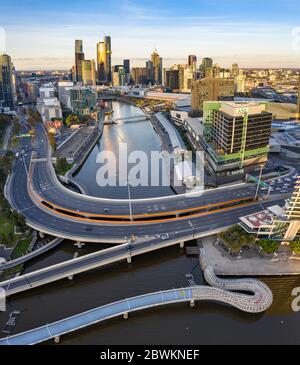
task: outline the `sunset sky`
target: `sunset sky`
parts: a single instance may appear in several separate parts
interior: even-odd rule
[[[0,53],[5,52],[11,55],[17,69],[37,69],[69,68],[73,65],[74,39],[84,40],[84,50],[88,59],[96,59],[96,43],[101,40],[106,33],[112,36],[113,64],[118,64],[125,58],[130,58],[133,66],[143,65],[155,47],[164,59],[164,67],[184,62],[188,54],[196,54],[198,58],[211,57],[220,65],[227,66],[237,61],[241,67],[300,67],[300,42],[295,42],[295,34],[300,33],[300,0],[246,0],[242,1],[232,0],[197,0],[179,1],[153,0],[149,1],[127,0],[74,0],[70,1],[46,0],[11,0],[0,4]]]

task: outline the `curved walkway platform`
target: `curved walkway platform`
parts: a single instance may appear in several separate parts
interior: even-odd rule
[[[0,345],[34,345],[54,338],[58,341],[60,336],[118,316],[124,315],[124,318],[128,318],[128,313],[164,305],[186,302],[190,302],[193,307],[196,301],[213,301],[228,304],[245,312],[252,313],[258,313],[263,312],[271,306],[273,301],[273,296],[271,290],[263,283],[257,280],[248,279],[234,280],[227,280],[217,278],[212,268],[208,267],[205,271],[206,280],[215,287],[201,286],[157,292],[123,300],[94,309],[62,320],[48,325],[9,337],[0,340]],[[236,290],[253,293],[251,294],[245,294],[237,293]]]

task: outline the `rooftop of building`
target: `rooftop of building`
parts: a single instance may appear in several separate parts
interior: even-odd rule
[[[265,104],[260,103],[248,102],[233,102],[230,101],[226,102],[222,102],[221,105],[221,111],[230,116],[235,117],[241,117],[245,115],[245,114],[250,115],[255,115],[260,114],[266,111],[266,109]]]
[[[203,136],[204,133],[203,118],[187,118],[185,121],[196,134],[196,135]]]

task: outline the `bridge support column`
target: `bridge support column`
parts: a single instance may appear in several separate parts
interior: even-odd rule
[[[54,339],[55,344],[59,344],[60,342],[60,336],[56,336]]]
[[[190,303],[190,305],[192,308],[195,307],[195,300],[191,300]]]
[[[68,279],[71,281],[73,281],[74,277],[74,275],[70,275],[72,276],[68,276]]]
[[[129,317],[129,314],[128,313],[124,313],[123,316],[123,317],[126,321]]]
[[[45,234],[41,232],[39,232],[40,239],[41,237],[43,239],[45,236]]]
[[[182,250],[185,246],[185,242],[181,242],[180,244],[180,248],[182,248]]]
[[[127,257],[127,263],[130,264],[132,263],[132,257]]]

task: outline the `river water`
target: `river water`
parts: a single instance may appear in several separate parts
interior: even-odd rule
[[[255,315],[246,314],[232,308],[214,303],[199,303],[193,309],[187,305],[174,305],[131,314],[128,321],[118,318],[99,324],[63,337],[61,343],[73,345],[82,344],[108,345],[117,344],[174,344],[293,344],[300,344],[300,313],[292,312],[292,290],[296,287],[300,287],[300,277],[286,277],[282,278],[261,278],[272,288],[274,295],[274,304],[265,314]],[[185,251],[177,247],[172,247],[135,258],[130,265],[124,262],[119,263],[78,275],[71,282],[67,279],[14,296],[8,300],[8,311],[0,314],[0,331],[9,317],[10,310],[21,310],[14,332],[16,333],[34,328],[114,301],[141,294],[188,285],[185,274],[193,274],[196,282],[203,285],[204,281],[197,257],[187,257]],[[159,139],[148,122],[139,122],[105,127],[103,138],[90,155],[77,177],[83,183],[88,187],[90,193],[94,195],[102,194],[104,190],[95,185],[93,172],[97,169],[95,155],[103,148],[117,148],[113,141],[116,136],[120,141],[121,136],[130,144],[131,148],[145,148],[147,153],[160,147]],[[65,241],[61,246],[26,265],[25,272],[30,272],[72,258],[77,249],[71,242]],[[114,103],[114,108],[121,113],[138,113],[136,109],[123,104]],[[81,256],[108,246],[91,244],[78,251]],[[144,195],[149,196],[154,193],[142,188],[131,188],[132,193],[135,197]],[[127,191],[122,188],[106,194],[108,196],[127,198]],[[163,191],[168,194],[168,187]]]
[[[163,196],[175,194],[169,186],[162,186],[162,181],[167,173],[165,164],[161,163],[158,168],[152,170],[151,175],[151,152],[156,151],[161,151],[161,144],[160,139],[153,128],[150,121],[142,120],[138,121],[122,121],[115,125],[105,125],[102,138],[92,151],[82,167],[76,176],[76,180],[83,186],[89,195],[96,196],[119,199],[128,199],[130,195],[131,198],[138,199],[149,197]],[[119,173],[118,164],[116,173],[111,172],[115,165],[109,159],[108,167],[112,176],[116,177],[117,181],[117,188],[114,186],[100,186],[104,179],[97,179],[97,174],[102,164],[97,163],[97,158],[101,152],[106,158],[109,153],[113,153],[117,162],[120,161],[119,145],[126,145],[128,155],[134,152],[145,153],[148,163],[147,165],[142,159],[141,163],[142,167],[146,169],[147,179],[147,187],[143,186],[132,186],[134,182],[130,180],[130,169],[135,165],[128,163],[128,180],[121,177]],[[106,119],[114,118],[135,117],[144,115],[138,108],[124,103],[117,102],[113,102],[111,106],[114,112],[112,116],[107,116]],[[150,186],[149,182],[152,175],[156,175],[159,181],[159,186]]]

